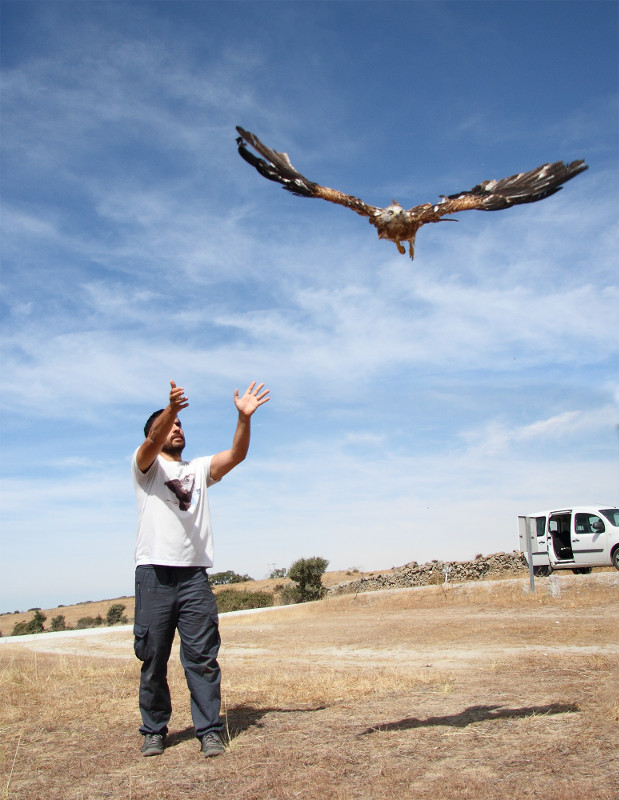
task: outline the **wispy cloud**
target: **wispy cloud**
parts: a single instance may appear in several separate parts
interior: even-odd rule
[[[221,298],[227,291],[225,284],[214,285],[205,302],[186,296],[181,283],[167,291],[161,283],[129,285],[98,280],[74,287],[70,305],[81,302],[79,325],[72,326],[69,317],[50,331],[50,313],[37,302],[37,314],[24,316],[22,302],[15,309],[21,326],[4,336],[5,374],[14,385],[30,385],[29,402],[48,402],[69,392],[74,403],[58,405],[72,416],[81,404],[116,402],[111,386],[121,382],[132,398],[141,395],[152,363],[176,365],[181,369],[208,361],[210,374],[227,374],[229,363],[256,363],[267,373],[295,386],[308,375],[335,389],[345,371],[351,388],[370,383],[376,378],[418,368],[480,369],[511,373],[549,364],[601,363],[616,356],[618,347],[608,328],[617,315],[617,289],[587,285],[544,293],[522,286],[491,289],[454,280],[440,284],[428,277],[409,279],[404,287],[388,275],[372,289],[361,284],[334,289],[290,285],[287,295],[280,294],[277,308],[266,293],[264,310],[222,310]],[[166,341],[159,335],[162,303],[166,309]],[[184,341],[180,351],[174,340]]]
[[[491,420],[479,429],[463,432],[462,437],[467,444],[467,452],[471,457],[495,458],[506,452],[511,448],[520,444],[535,446],[541,443],[551,442],[560,443],[562,452],[565,452],[565,441],[575,443],[588,434],[605,433],[610,436],[616,424],[617,416],[613,406],[609,405],[595,408],[565,411],[549,418],[518,426],[512,426],[500,420]],[[582,455],[580,443],[578,448]]]

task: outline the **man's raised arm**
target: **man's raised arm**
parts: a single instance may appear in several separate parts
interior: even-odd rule
[[[263,390],[264,384],[260,383],[257,387],[255,380],[249,386],[241,398],[235,388],[234,400],[238,413],[238,420],[231,448],[214,455],[211,460],[210,473],[212,479],[217,481],[245,459],[249,448],[250,440],[250,419],[257,408],[269,400],[269,389]]]
[[[189,405],[187,398],[182,387],[177,387],[174,381],[170,380],[169,404],[153,422],[144,441],[138,450],[136,457],[137,466],[143,472],[147,471],[160,453],[177,420],[178,413]]]

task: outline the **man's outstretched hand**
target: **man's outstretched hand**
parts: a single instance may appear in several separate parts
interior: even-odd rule
[[[189,405],[188,399],[184,394],[184,389],[181,387],[177,387],[174,381],[170,380],[169,406],[176,415],[181,410],[185,408]]]
[[[236,407],[240,414],[249,417],[254,413],[257,408],[270,400],[268,388],[263,390],[264,383],[257,384],[253,381],[242,396],[239,396],[238,389],[235,389],[234,400]]]

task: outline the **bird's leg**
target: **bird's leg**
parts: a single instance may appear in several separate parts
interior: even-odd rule
[[[400,255],[401,254],[405,254],[405,247],[398,241],[395,242]]]
[[[409,240],[409,253],[411,260],[414,260],[414,256],[415,240],[413,240],[415,239]]]

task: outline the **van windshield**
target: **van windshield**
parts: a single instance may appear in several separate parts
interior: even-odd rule
[[[619,509],[602,509],[600,513],[604,515],[614,526],[619,527]]]

